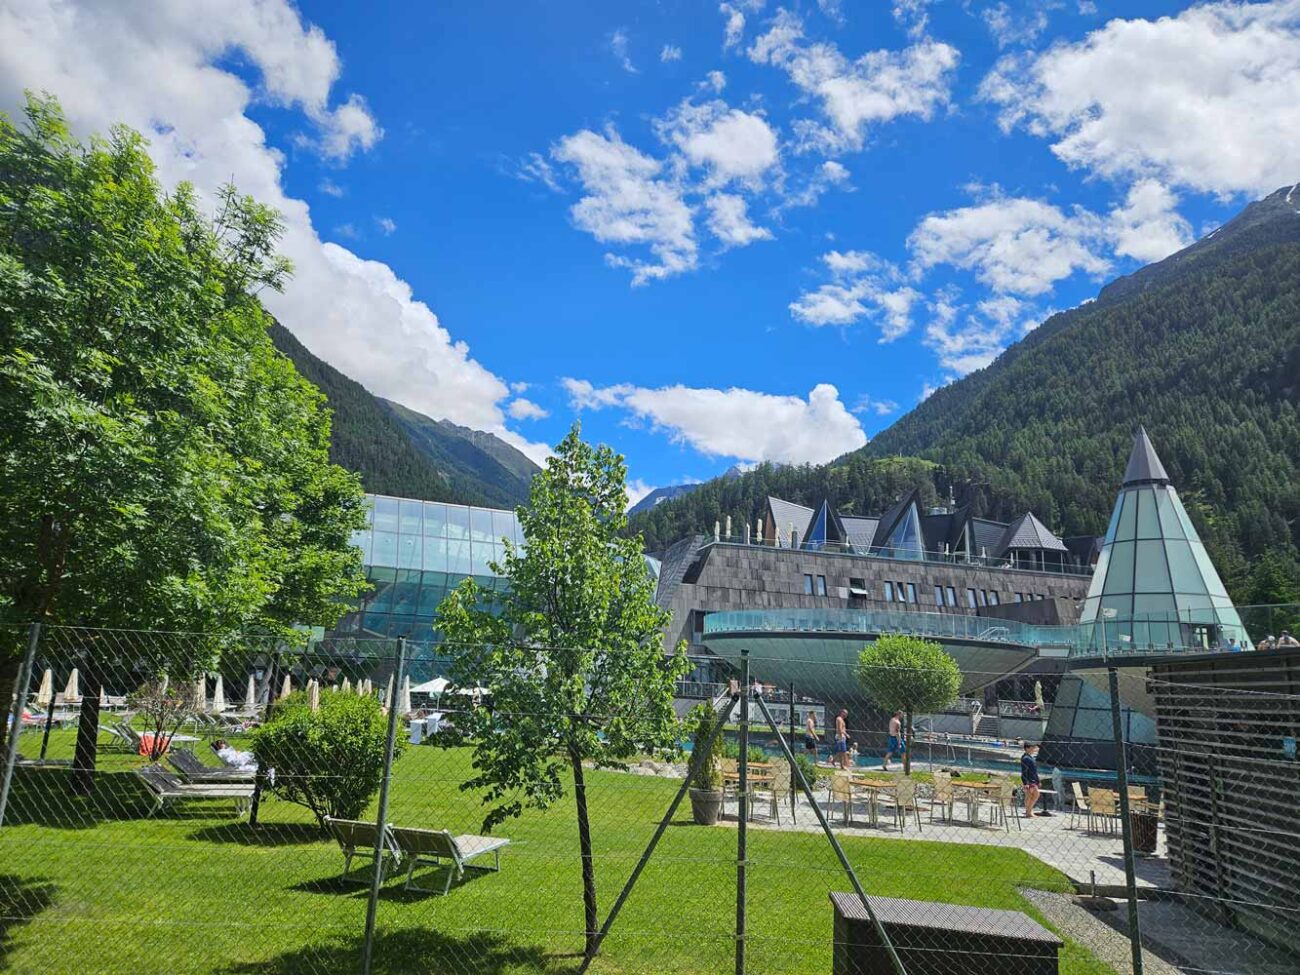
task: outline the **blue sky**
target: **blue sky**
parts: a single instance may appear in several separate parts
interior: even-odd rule
[[[938,386],[981,366],[1052,312],[1091,298],[1102,283],[1205,234],[1246,202],[1300,177],[1293,132],[1300,131],[1300,4],[926,2],[662,2],[288,3],[283,0],[141,4],[112,17],[90,2],[44,17],[46,2],[0,2],[0,28],[27,41],[0,54],[0,101],[11,110],[24,86],[57,93],[79,129],[96,132],[117,119],[150,131],[163,180],[192,179],[205,192],[227,177],[286,211],[286,247],[300,274],[270,306],[312,349],[383,396],[508,438],[538,456],[580,415],[586,432],[623,450],[638,488],[708,478],[739,461],[823,461],[862,444]]]

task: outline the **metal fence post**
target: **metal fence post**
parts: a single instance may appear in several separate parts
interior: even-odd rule
[[[13,774],[17,759],[19,746],[19,737],[22,726],[22,715],[27,702],[36,653],[39,642],[41,626],[40,622],[33,622],[30,626],[26,655],[20,667],[19,682],[16,689],[14,708],[11,721],[8,726],[8,750],[6,754],[3,781],[0,785],[0,825],[3,825]],[[53,701],[51,700],[49,711],[53,711]]]
[[[379,892],[382,884],[385,847],[387,840],[386,820],[398,715],[398,705],[404,673],[406,642],[405,637],[399,637],[396,667],[393,683],[393,693],[388,702],[388,717],[387,740],[379,797],[376,825],[376,842],[374,854],[374,869],[368,901],[362,960],[362,975],[370,975],[373,961],[373,945]]]
[[[739,735],[738,834],[737,861],[735,975],[744,975],[746,962],[747,842],[747,826],[749,802],[748,789],[748,758],[750,683],[750,668],[747,649],[741,649],[742,680],[741,685],[741,706]]]
[[[1133,975],[1143,975],[1143,963],[1137,901],[1134,855],[1127,772],[1127,752],[1123,733],[1117,667],[1110,665],[1108,671],[1113,736],[1116,750],[1119,800],[1128,915],[1128,924],[1132,958]]]

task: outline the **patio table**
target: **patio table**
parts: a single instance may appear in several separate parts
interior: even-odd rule
[[[855,788],[860,788],[867,791],[869,799],[868,808],[870,820],[873,827],[878,825],[878,799],[881,792],[888,791],[896,788],[897,782],[892,779],[878,779],[852,778],[851,785]]]
[[[953,780],[952,784],[953,790],[966,790],[970,792],[980,792],[988,794],[996,792],[999,788],[998,783],[980,782],[964,782]],[[971,825],[975,826],[979,825],[978,804],[974,801],[976,797],[972,795],[967,797],[968,813]]]

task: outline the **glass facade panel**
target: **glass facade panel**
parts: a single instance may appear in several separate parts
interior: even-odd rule
[[[423,508],[423,502],[419,501],[402,499],[400,503],[399,531],[404,534],[422,534]]]
[[[484,509],[470,508],[470,535],[472,540],[486,542],[493,540],[492,519],[492,511]]]
[[[1108,595],[1133,592],[1133,568],[1136,542],[1130,541],[1115,542],[1111,549],[1111,555],[1105,580],[1104,594]]]
[[[493,510],[492,515],[493,537],[494,541],[499,541],[504,538],[514,540],[516,517],[514,512]]]
[[[424,534],[428,537],[447,537],[448,506],[440,503],[426,502],[424,506]]]
[[[400,535],[398,541],[398,567],[405,569],[422,569],[422,536],[416,535]]]
[[[887,547],[892,550],[893,558],[920,558],[923,553],[919,520],[916,508],[914,504],[908,508],[906,513],[891,535]]]
[[[1163,545],[1158,539],[1137,542],[1133,587],[1134,592],[1159,593],[1172,593],[1172,588]]]
[[[472,566],[470,542],[467,538],[456,538],[447,540],[447,570],[449,574],[461,577],[472,574]]]
[[[422,568],[428,572],[446,573],[448,565],[448,542],[445,538],[425,536],[423,543],[423,551]]]
[[[1166,542],[1165,547],[1173,590],[1180,593],[1196,593],[1206,591],[1189,542],[1179,537]]]
[[[1155,492],[1156,502],[1156,507],[1160,523],[1162,537],[1169,540],[1184,539],[1186,535],[1181,519],[1179,518],[1175,502],[1171,492],[1161,491]]]
[[[470,509],[460,506],[448,505],[447,510],[447,526],[446,537],[451,538],[469,538],[469,530]]]
[[[1137,505],[1135,491],[1125,490],[1121,492],[1119,503],[1122,507],[1120,514],[1118,527],[1114,538],[1118,540],[1134,538],[1136,529],[1136,511]]]
[[[400,503],[398,499],[380,496],[375,496],[374,501],[374,526],[376,530],[396,532],[399,527],[399,519]]]
[[[396,566],[398,557],[398,534],[394,532],[375,530],[371,554],[371,564],[385,566]]]
[[[1137,512],[1136,537],[1142,539],[1158,539],[1160,535],[1160,526],[1157,516],[1154,495],[1155,491],[1142,490],[1135,493],[1138,501]]]

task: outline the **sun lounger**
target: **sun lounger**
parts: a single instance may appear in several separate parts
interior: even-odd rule
[[[391,827],[384,827],[382,840],[378,843],[377,828],[374,822],[339,819],[325,817],[325,824],[345,855],[344,880],[352,879],[357,882],[368,883],[370,878],[367,874],[360,873],[356,878],[348,878],[354,856],[369,857],[373,862],[377,845],[380,859],[381,881],[389,866],[398,864],[401,859],[401,852],[397,847],[391,834]]]
[[[439,893],[433,889],[420,887],[414,884],[413,877],[416,868],[421,864],[437,864],[444,860],[448,861],[447,878],[441,893],[447,894],[454,879],[460,878],[467,867],[496,871],[500,869],[499,851],[510,842],[504,838],[472,835],[453,836],[447,831],[394,827],[389,829],[402,858],[409,860],[405,889]],[[490,867],[471,864],[470,861],[490,853],[494,855],[494,866]]]
[[[253,791],[253,784],[225,783],[185,783],[158,765],[147,765],[135,770],[136,775],[143,781],[156,800],[156,805],[151,815],[163,809],[168,805],[184,799],[234,799],[237,814],[242,816],[251,802]]]
[[[242,769],[224,764],[219,767],[206,765],[191,751],[182,749],[167,752],[168,760],[187,782],[200,782],[251,783],[255,777],[255,769]]]

